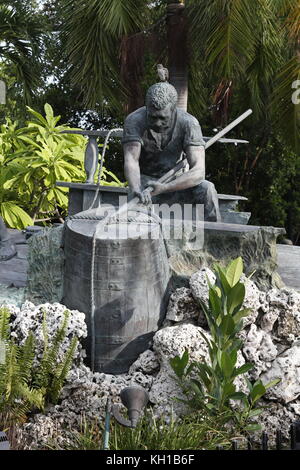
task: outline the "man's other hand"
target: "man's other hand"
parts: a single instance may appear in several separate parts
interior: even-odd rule
[[[148,188],[143,191],[134,191],[133,195],[139,198],[141,203],[145,205],[148,205],[152,203],[151,194],[150,188]]]
[[[153,188],[153,191],[151,192],[151,196],[154,196],[162,193],[166,191],[166,185],[157,181],[152,181],[152,180],[147,183],[147,189],[152,188]]]

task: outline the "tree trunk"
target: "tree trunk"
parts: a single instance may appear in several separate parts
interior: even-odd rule
[[[173,0],[168,0],[167,11],[167,30],[168,52],[168,58],[169,80],[172,85],[176,88],[178,95],[178,107],[187,111],[188,91],[188,73],[187,22],[185,14],[185,5],[179,1]]]

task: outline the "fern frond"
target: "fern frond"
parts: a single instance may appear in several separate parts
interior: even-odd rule
[[[64,317],[62,323],[58,329],[54,337],[52,344],[49,347],[48,340],[48,334],[44,334],[44,341],[46,337],[47,338],[42,359],[39,367],[35,374],[35,386],[44,387],[48,389],[50,385],[52,380],[55,375],[58,364],[57,363],[57,359],[60,348],[66,336],[66,333],[69,320],[70,312],[66,310],[64,313]]]
[[[44,408],[44,403],[45,389],[38,389],[30,388],[27,384],[19,382],[16,388],[19,396],[23,398],[24,401],[28,402],[28,405],[34,406],[41,410]]]
[[[33,334],[29,333],[28,337],[26,339],[24,344],[20,350],[20,357],[19,364],[20,374],[20,378],[23,383],[27,383],[31,379],[32,373],[32,366],[34,358],[35,352],[34,345],[35,347],[35,340]]]
[[[49,398],[52,403],[56,403],[58,399],[66,378],[71,368],[74,356],[78,343],[78,338],[73,336],[70,346],[67,351],[62,362],[57,369],[56,374],[53,380]]]
[[[15,389],[16,378],[19,374],[18,359],[18,346],[11,342],[11,345],[7,352],[5,364],[6,375],[5,380],[5,389],[3,390],[5,397],[7,401],[11,399]]]
[[[66,337],[66,333],[70,315],[70,313],[67,309],[64,313],[64,318],[61,325],[58,329],[54,337],[53,342],[51,346],[48,351],[47,357],[47,361],[46,361],[49,369],[47,370],[54,372],[57,366],[57,358],[61,345]]]
[[[10,325],[9,327],[10,316],[11,316],[10,312],[8,308],[3,306],[3,307],[0,308],[0,340],[2,340],[4,341],[9,339]]]

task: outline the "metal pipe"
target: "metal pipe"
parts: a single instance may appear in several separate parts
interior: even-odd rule
[[[111,406],[110,399],[108,396],[106,404],[105,427],[104,432],[103,446],[103,450],[109,450],[109,442],[110,426],[110,422]]]

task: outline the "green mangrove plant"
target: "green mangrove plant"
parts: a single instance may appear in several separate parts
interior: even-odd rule
[[[241,256],[230,263],[224,268],[217,264],[213,267],[216,280],[214,285],[207,279],[209,287],[209,296],[208,305],[200,299],[199,304],[206,318],[209,329],[210,335],[201,333],[207,345],[209,354],[209,362],[198,362],[194,361],[190,363],[189,353],[186,349],[182,356],[176,356],[169,361],[183,392],[188,397],[184,401],[194,409],[203,411],[210,416],[223,416],[223,423],[231,421],[240,429],[247,431],[259,430],[260,426],[251,419],[262,413],[264,407],[258,406],[259,399],[265,394],[267,389],[278,383],[280,379],[275,380],[267,384],[263,384],[260,379],[252,384],[245,376],[254,365],[248,362],[238,367],[238,352],[242,349],[243,342],[238,335],[243,328],[243,318],[251,314],[251,309],[243,308],[243,304],[245,296],[245,285],[240,280],[244,269]],[[248,393],[237,389],[236,380],[238,376],[244,376],[248,389]],[[231,405],[237,400],[236,406]]]

